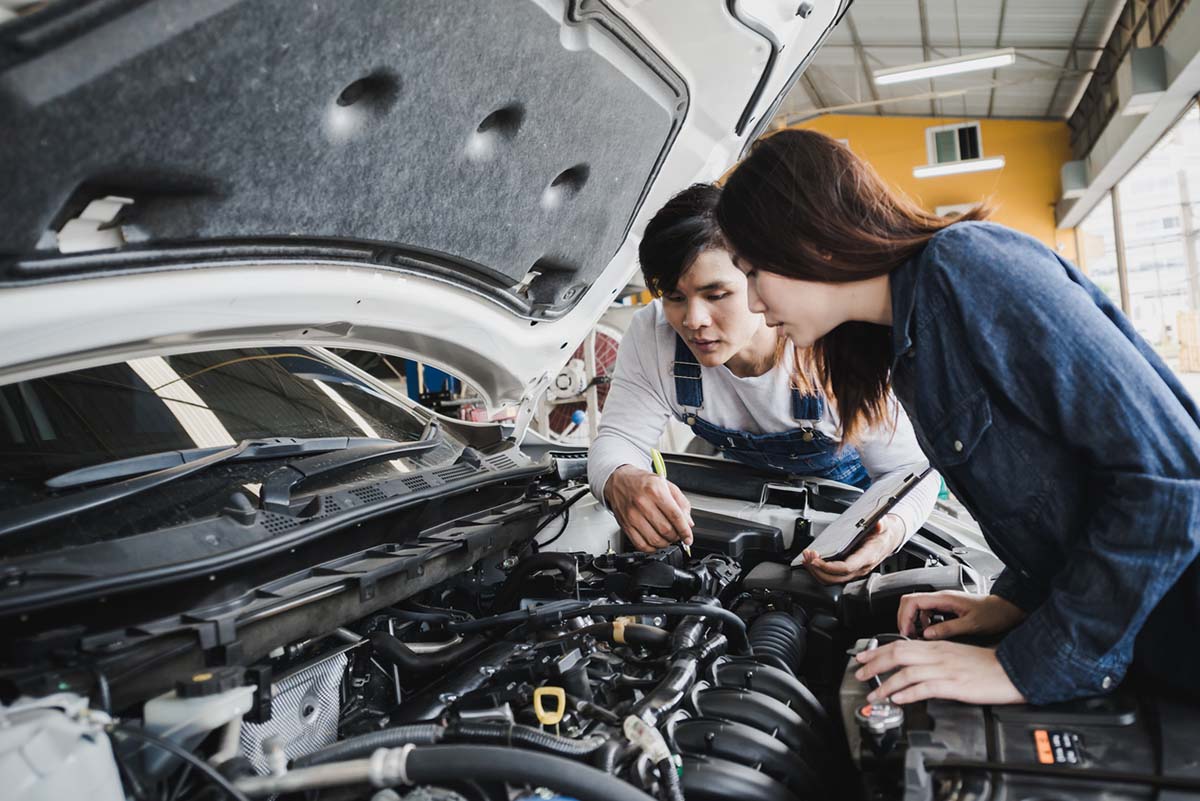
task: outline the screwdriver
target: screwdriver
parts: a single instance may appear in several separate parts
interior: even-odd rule
[[[665,480],[667,477],[666,466],[661,452],[656,449],[651,449],[651,456],[654,473]],[[691,552],[690,545],[685,542],[681,541],[680,544],[686,555],[690,558]]]

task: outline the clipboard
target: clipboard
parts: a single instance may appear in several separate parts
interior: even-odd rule
[[[933,472],[933,468],[926,463],[924,467],[904,475],[886,478],[875,482],[834,521],[827,526],[813,541],[806,550],[815,550],[822,559],[828,561],[840,561],[851,553],[873,529],[876,524]],[[792,566],[797,567],[803,565],[802,554],[793,559]]]

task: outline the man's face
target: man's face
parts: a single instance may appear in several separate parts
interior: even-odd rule
[[[760,315],[750,311],[747,300],[747,282],[741,271],[733,265],[729,253],[721,249],[710,249],[700,253],[679,279],[675,290],[662,296],[662,305],[669,324],[684,340],[701,365],[711,367],[724,364],[751,344],[755,334],[762,329],[763,321]]]

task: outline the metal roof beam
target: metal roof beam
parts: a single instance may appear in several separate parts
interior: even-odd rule
[[[827,106],[826,102],[820,91],[806,69],[801,78],[800,84],[804,86],[807,95],[817,111],[820,112]]]
[[[852,12],[847,11],[845,21],[856,52],[856,58],[860,66],[862,74],[872,98],[876,103],[880,100],[861,40],[852,17]],[[876,107],[877,114],[882,115],[882,108]],[[863,99],[859,96],[858,100]]]
[[[1057,79],[1048,104],[1043,116],[1049,118],[1052,112],[1065,76],[1072,63],[1076,58],[1076,54],[1085,25],[1094,4],[1095,0],[1088,0],[1081,14],[1079,22],[1063,65],[1064,72]]]
[[[1003,36],[1003,32],[1007,9],[1007,0],[1002,0],[996,38],[995,47],[1000,49]],[[992,117],[993,113],[995,97],[995,88],[993,87],[989,94],[989,99],[987,113],[987,117]],[[995,81],[997,77],[995,68],[992,72],[992,80]]]
[[[926,0],[918,0],[918,7],[921,36],[921,44],[923,52],[923,60],[930,61],[929,27],[926,5]],[[936,102],[933,96],[934,91],[932,78],[929,82],[930,102],[930,116],[937,116]]]
[[[1017,50],[1033,50],[1049,52],[1068,52],[1073,50],[1069,45],[1015,44],[1009,42],[1000,46],[1007,47],[1012,47]],[[863,48],[869,50],[902,49],[910,50],[920,45],[913,44],[881,43],[873,43],[863,42]],[[851,49],[856,47],[852,44],[825,43],[821,45],[821,50],[838,49]],[[952,51],[958,46],[953,43],[930,44],[930,50],[947,51]],[[1100,46],[1080,46],[1073,49],[1077,53],[1100,52],[1105,49]],[[987,49],[984,45],[975,46],[967,44],[966,48],[981,49]]]

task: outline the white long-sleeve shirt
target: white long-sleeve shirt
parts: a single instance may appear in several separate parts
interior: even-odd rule
[[[658,299],[634,315],[622,341],[598,430],[589,452],[589,481],[593,495],[603,504],[603,490],[613,472],[625,464],[651,470],[650,454],[671,417],[677,418],[684,410],[676,401],[672,369],[677,335],[667,322]],[[698,415],[716,426],[754,433],[771,433],[797,429],[802,424],[792,417],[791,383],[794,355],[790,346],[778,364],[763,375],[743,378],[733,374],[726,366],[701,367],[704,401]],[[889,398],[889,408],[895,413],[896,429],[887,426],[865,431],[856,446],[867,473],[875,480],[892,473],[907,472],[928,462],[918,445],[910,422],[895,398]],[[940,482],[925,480],[897,504],[893,512],[903,520],[907,538],[925,522],[935,503]],[[840,441],[838,417],[832,403],[826,403],[823,418],[810,424],[836,442]]]

